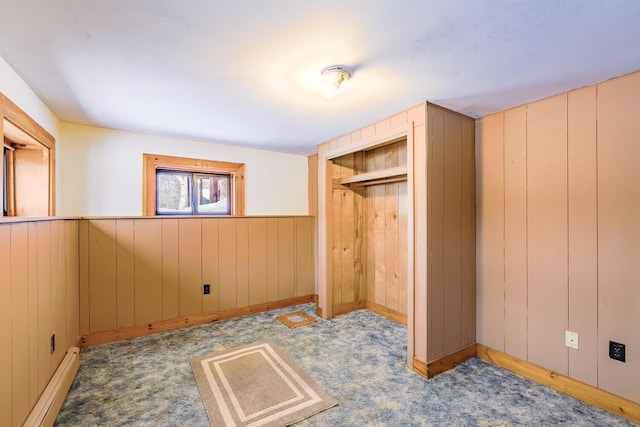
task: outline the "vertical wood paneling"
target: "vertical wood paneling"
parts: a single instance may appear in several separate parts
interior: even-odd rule
[[[418,360],[427,362],[427,264],[428,260],[427,249],[427,185],[427,166],[428,160],[427,153],[426,130],[424,125],[414,128],[414,193],[408,196],[414,198],[414,243],[415,247],[414,280],[414,355]]]
[[[398,301],[398,311],[403,314],[407,314],[408,294],[408,286],[407,282],[408,264],[408,213],[409,201],[407,192],[408,182],[400,182],[398,185],[398,248],[399,252],[398,257]],[[407,143],[400,143],[398,146],[398,161],[400,166],[407,166],[408,158],[407,147]]]
[[[237,290],[237,301],[236,303],[238,307],[243,307],[249,305],[249,260],[248,249],[249,243],[248,218],[238,218],[237,223]]]
[[[66,314],[67,330],[67,335],[69,342],[68,346],[76,346],[80,335],[79,328],[79,251],[78,220],[64,220],[66,236],[65,244],[66,276],[66,290],[67,310]],[[133,312],[131,321],[133,324]]]
[[[391,122],[390,118],[387,118],[376,123],[375,126],[375,133],[377,134],[381,134],[389,131]]]
[[[340,237],[341,244],[337,251],[340,258],[340,267],[341,303],[349,303],[355,301],[354,271],[355,263],[354,253],[355,251],[355,231],[354,224],[359,213],[355,208],[353,191],[345,189],[340,192],[340,199],[341,207],[339,216],[333,216],[340,219]],[[342,157],[341,177],[343,178],[354,175],[354,155],[350,154]]]
[[[342,209],[344,205],[342,199],[345,192],[342,188],[334,187],[332,190],[332,212],[335,223],[332,229],[331,249],[332,253],[332,297],[333,305],[338,305],[342,303],[342,249],[343,245],[342,238],[342,225],[343,221],[342,214]],[[342,177],[342,158],[336,158],[331,169],[333,182],[335,183]]]
[[[178,317],[181,311],[180,284],[180,257],[181,251],[179,235],[180,235],[180,220],[173,218],[161,220],[162,246],[162,261],[161,265],[162,277],[162,318],[166,320]]]
[[[201,246],[201,222],[200,218],[194,218],[192,219],[179,219],[179,316],[183,317],[196,314],[200,314],[202,309],[202,302],[201,263],[202,259]]]
[[[528,105],[527,130],[527,141],[528,267],[528,361],[549,368],[564,375],[568,375],[568,356],[565,344],[565,331],[568,325],[568,298],[567,193],[567,95],[561,95]]]
[[[476,219],[477,227],[480,231],[476,243],[477,265],[476,279],[478,284],[477,305],[477,341],[497,350],[504,351],[504,309],[504,175],[503,151],[504,139],[503,129],[504,123],[504,113],[497,113],[478,120],[476,126],[476,155],[478,167],[476,173]]]
[[[28,285],[29,295],[28,309],[29,317],[29,352],[28,356],[29,364],[29,394],[30,392],[29,401],[30,407],[34,406],[40,394],[38,387],[39,383],[38,378],[38,368],[39,364],[38,343],[39,338],[38,319],[39,314],[38,307],[38,279],[37,256],[37,229],[35,221],[28,223],[28,251],[29,281]],[[88,313],[88,303],[87,305],[87,315]]]
[[[598,370],[597,355],[598,351],[597,322],[598,271],[597,240],[597,176],[596,103],[596,87],[592,86],[569,93],[568,98],[568,240],[569,258],[568,262],[569,274],[569,330],[579,333],[579,351],[569,350],[569,376],[593,386],[597,386]]]
[[[365,237],[364,238],[365,231],[364,227],[365,221],[365,197],[366,189],[353,189],[354,198],[353,203],[354,214],[353,219],[354,240],[353,243],[353,261],[354,265],[353,272],[353,287],[354,293],[353,300],[356,301],[366,300],[365,277],[364,265],[366,261],[364,253]],[[356,156],[356,171],[364,171],[364,164],[362,156]]]
[[[54,360],[52,360],[52,372],[55,372],[59,364],[62,360],[66,352],[68,340],[67,338],[66,317],[66,286],[67,288],[65,257],[66,253],[65,246],[65,230],[63,221],[54,221],[57,227],[57,244],[51,249],[56,251],[58,265],[57,270],[58,283],[57,296],[56,331],[55,329],[56,339],[56,346],[54,356]]]
[[[462,272],[461,278],[463,285],[462,289],[461,336],[462,345],[472,344],[476,342],[476,280],[475,276],[476,266],[475,238],[476,234],[475,221],[475,142],[474,138],[475,126],[475,121],[467,120],[462,122],[462,213],[461,226],[462,240],[461,244],[462,248],[461,254]]]
[[[402,112],[390,117],[389,120],[389,128],[392,129],[402,126],[407,124],[408,112],[408,110],[406,110]]]
[[[36,222],[37,236],[37,284],[38,288],[37,292],[38,298],[37,304],[38,316],[37,350],[38,358],[38,367],[37,371],[38,383],[38,390],[44,390],[50,378],[50,338],[52,329],[51,324],[51,258],[50,254],[51,246],[51,222]]]
[[[116,277],[117,283],[116,287],[117,297],[117,328],[133,326],[135,324],[134,313],[135,296],[134,293],[135,288],[134,281],[135,274],[134,269],[135,262],[134,253],[134,221],[131,219],[118,219],[116,222]]]
[[[248,226],[249,244],[248,248],[249,268],[249,274],[248,278],[249,284],[249,304],[260,304],[268,301],[268,286],[267,273],[268,269],[267,265],[269,249],[267,245],[267,218],[250,218],[248,221]]]
[[[58,296],[59,288],[58,265],[58,255],[57,251],[58,245],[58,221],[53,221],[48,224],[50,224],[50,236],[51,234],[49,251],[51,271],[50,274],[50,287],[49,291],[50,297],[50,315],[49,319],[50,327],[50,334],[56,334],[56,341],[60,344],[58,340],[58,327],[57,323],[58,313]],[[60,345],[57,345],[53,353],[50,354],[49,361],[49,372],[53,373],[57,364],[56,362],[59,354],[59,349]]]
[[[89,258],[90,302],[90,331],[94,332],[115,329],[117,325],[116,314],[116,248],[115,239],[116,233],[115,220],[91,220],[89,224]]]
[[[370,186],[365,189],[364,200],[365,231],[364,236],[364,274],[366,298],[371,301],[376,301],[375,286],[375,227],[376,223],[375,210],[375,186]],[[373,170],[373,156],[367,157],[365,166],[366,170]]]
[[[361,139],[366,139],[372,137],[376,134],[376,126],[375,124],[367,126],[361,129],[360,130],[360,135]]]
[[[637,115],[640,110],[640,72],[598,85],[597,104],[598,235],[598,387],[640,403],[640,335],[637,330],[640,323],[640,251],[638,247],[640,240],[640,160],[640,122]],[[626,344],[627,360],[625,364],[608,358],[609,340]]]
[[[527,179],[527,116],[526,107],[519,107],[504,112],[504,219],[505,305],[505,335],[504,340],[505,352],[525,360],[527,359]]]
[[[135,235],[135,321],[137,325],[162,320],[162,226],[161,221],[150,219],[134,219]]]
[[[28,249],[29,235],[28,223],[0,226],[0,246],[10,246],[10,253],[6,249],[0,249],[0,263],[8,264],[10,260],[10,265],[0,265],[0,270],[6,282],[10,277],[10,296],[3,292],[2,299],[11,304],[11,311],[3,309],[7,307],[0,308],[4,316],[10,315],[10,322],[2,322],[3,328],[11,328],[11,341],[7,348],[11,353],[11,376],[1,376],[9,381],[3,381],[8,386],[12,384],[13,416],[13,425],[22,425],[26,419],[30,410],[29,377],[29,358],[24,356],[29,355],[29,253]],[[10,237],[5,235],[10,228]],[[0,285],[4,289],[5,283]],[[4,356],[2,362],[4,366]]]
[[[278,240],[278,218],[267,218],[267,246],[268,250],[267,257],[267,295],[268,301],[274,301],[278,300],[279,276],[279,256],[278,249],[279,245]]]
[[[12,395],[13,395],[12,350],[11,307],[11,225],[3,224],[0,227],[0,271],[4,272],[0,276],[0,377],[4,379],[0,383],[0,425],[13,426],[13,404]]]
[[[392,183],[384,185],[385,198],[384,196],[385,212],[384,216],[385,226],[385,297],[386,307],[399,312],[399,250],[399,225],[398,221],[399,211],[399,183]],[[397,167],[399,165],[397,144],[385,147],[384,156],[385,168]]]
[[[428,177],[428,201],[430,205],[428,221],[428,236],[429,260],[427,269],[428,279],[428,351],[427,356],[428,360],[432,360],[438,355],[443,353],[444,345],[444,205],[445,174],[445,143],[444,114],[442,110],[429,106],[428,115],[428,148],[429,152]]]
[[[236,286],[237,276],[236,266],[237,258],[237,238],[236,229],[237,219],[233,218],[220,219],[219,228],[219,247],[224,249],[219,251],[219,291],[220,299],[219,306],[220,310],[235,308],[237,299],[237,290]]]
[[[374,253],[374,302],[382,306],[386,306],[386,286],[385,282],[386,276],[386,253],[385,249],[386,245],[385,222],[385,185],[374,185],[370,191],[374,200],[373,204],[374,214],[374,229],[372,246]],[[383,148],[372,151],[373,158],[374,170],[383,170],[385,167],[385,152]]]
[[[287,299],[295,296],[295,272],[294,274],[295,261],[294,244],[295,246],[294,226],[294,222],[293,218],[288,217],[286,218],[278,218],[278,273],[279,277],[278,288],[278,299]]]
[[[408,212],[407,183],[405,182],[398,183],[398,274],[398,311],[403,314],[407,314],[408,292],[407,274],[408,252]]]
[[[210,294],[202,296],[202,312],[205,314],[218,311],[219,295],[219,288],[218,273],[219,269],[218,258],[219,249],[218,244],[218,226],[219,220],[210,218],[202,218],[202,278],[203,284],[210,284]]]
[[[398,195],[399,191],[399,184],[397,183],[383,185],[385,193],[384,201],[385,209],[384,213],[385,235],[384,257],[385,261],[385,276],[384,278],[385,306],[395,311],[399,311],[399,240],[398,205],[399,199]]]
[[[80,221],[78,225],[79,233],[78,237],[79,253],[79,310],[80,334],[84,335],[89,333],[89,306],[90,308],[89,299],[89,221]],[[30,239],[32,234],[36,240],[37,232],[35,228],[36,223],[30,223]],[[32,244],[30,241],[30,249],[33,245],[35,249],[35,239]],[[33,226],[33,233],[31,233],[31,226]]]
[[[295,219],[295,235],[296,241],[295,245],[296,267],[296,275],[295,279],[296,285],[296,289],[295,296],[301,296],[310,295],[314,293],[314,276],[313,247],[314,243],[313,230],[313,218],[305,217],[299,217]],[[252,260],[253,256],[250,254],[249,259]]]
[[[443,196],[443,237],[443,315],[443,355],[448,354],[462,347],[461,335],[462,323],[462,272],[461,255],[462,237],[461,233],[462,209],[462,137],[460,116],[450,112],[444,112],[444,178],[445,190]]]
[[[347,135],[340,136],[337,140],[337,146],[339,147],[349,145],[351,142],[351,135],[347,134]]]
[[[78,246],[77,221],[54,221],[27,221],[0,225],[0,290],[0,359],[3,381],[0,381],[0,424],[5,425],[22,425],[56,369],[67,347],[74,345],[78,335]],[[56,335],[56,350],[51,354],[50,341],[52,333]],[[68,263],[68,254],[75,255],[75,261]],[[69,299],[75,296],[75,301]]]
[[[483,242],[499,234],[499,215],[487,215],[484,208],[501,195],[500,188],[487,184],[485,171],[498,170],[501,153],[483,154],[478,151],[478,342],[500,349],[496,344],[487,343],[487,334],[505,339],[507,353],[520,357],[523,325],[526,316],[529,361],[634,401],[640,400],[638,359],[628,350],[640,346],[637,330],[639,298],[636,284],[640,276],[638,243],[640,232],[637,219],[640,215],[640,191],[638,185],[640,125],[636,116],[640,106],[640,73],[626,76],[480,119],[478,123],[479,150],[485,150],[488,145],[505,143],[505,248],[489,250]],[[503,256],[505,260],[506,287],[505,305],[486,303],[486,296],[493,294],[493,281],[488,281],[486,272],[499,265]],[[501,114],[507,115],[504,138],[481,131],[486,122]],[[609,340],[626,343],[627,347],[627,363],[620,363],[608,357]],[[524,190],[519,162],[523,142],[514,135],[527,128],[526,146],[527,178]],[[579,333],[579,350],[566,349],[564,345],[564,328]],[[523,296],[514,288],[528,267],[527,310],[522,309]],[[507,326],[503,333],[499,324],[493,326],[485,322],[490,307],[493,313],[505,313]],[[528,107],[526,123],[514,116]],[[528,206],[523,214],[522,199],[526,194]],[[522,254],[525,250],[528,265],[523,266]],[[521,232],[523,220],[527,225],[526,233]]]

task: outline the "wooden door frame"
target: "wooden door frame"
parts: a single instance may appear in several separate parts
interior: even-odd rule
[[[55,216],[55,138],[25,112],[0,92],[0,118],[2,119],[0,123],[0,138],[4,143],[5,135],[19,145],[36,145],[48,150],[49,158],[48,164],[49,168],[48,174],[49,178],[48,189],[48,216]]]

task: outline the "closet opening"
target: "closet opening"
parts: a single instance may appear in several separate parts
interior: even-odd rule
[[[408,285],[407,281],[408,217],[407,176],[407,137],[398,140],[388,141],[381,145],[342,155],[332,159],[332,265],[332,294],[333,316],[365,307],[407,325]]]

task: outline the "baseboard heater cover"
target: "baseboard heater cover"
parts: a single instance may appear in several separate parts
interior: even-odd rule
[[[79,357],[80,349],[76,347],[71,347],[67,351],[65,356],[25,422],[23,427],[30,427],[53,426],[58,413],[71,386],[79,368]]]

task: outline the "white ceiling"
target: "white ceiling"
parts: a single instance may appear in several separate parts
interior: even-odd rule
[[[275,0],[0,0],[0,53],[62,121],[247,146],[301,154],[315,153],[316,145],[427,100],[470,116],[477,117],[640,69],[640,0],[629,0]],[[332,64],[345,64],[355,71],[353,76],[330,101],[322,96],[320,70]]]

